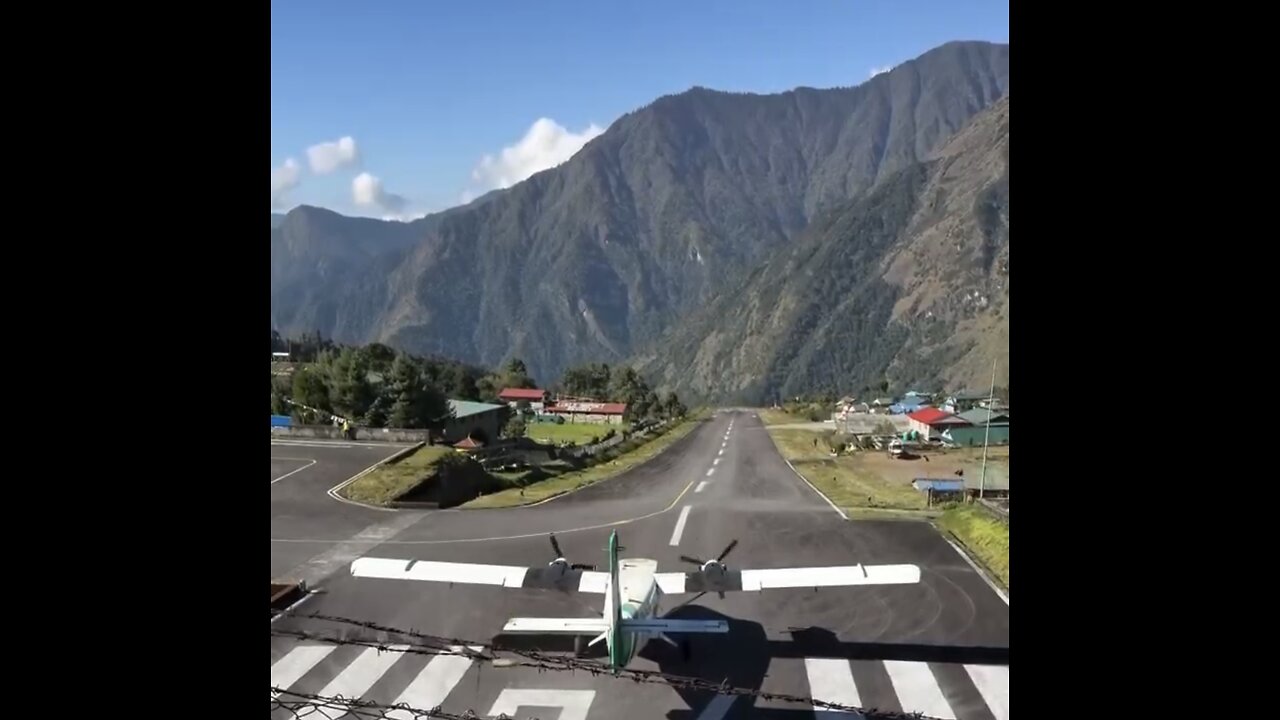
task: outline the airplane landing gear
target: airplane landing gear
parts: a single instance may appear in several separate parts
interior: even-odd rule
[[[584,637],[580,635],[576,635],[574,638],[574,644],[573,653],[574,657],[582,657],[584,648]]]

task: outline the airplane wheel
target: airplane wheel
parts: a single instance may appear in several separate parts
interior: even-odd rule
[[[573,653],[575,657],[581,657],[583,653],[583,640],[582,636],[574,636],[574,648]]]

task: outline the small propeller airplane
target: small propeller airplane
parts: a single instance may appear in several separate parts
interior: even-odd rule
[[[596,566],[567,562],[553,533],[549,537],[556,556],[546,568],[363,557],[352,562],[351,572],[354,577],[488,585],[602,594],[606,597],[601,617],[581,618],[516,617],[508,620],[502,632],[513,634],[594,636],[587,646],[606,641],[610,667],[615,672],[626,667],[649,640],[660,639],[680,649],[688,659],[688,643],[677,643],[669,635],[695,633],[727,633],[730,627],[725,620],[694,620],[662,617],[661,603],[665,595],[714,592],[723,599],[725,592],[754,592],[768,589],[910,584],[920,583],[921,569],[913,564],[840,566],[731,570],[722,562],[739,541],[733,540],[716,558],[705,560],[682,555],[680,560],[700,566],[697,571],[658,573],[656,559],[620,558],[617,531],[611,532],[608,548],[608,573],[596,571]]]

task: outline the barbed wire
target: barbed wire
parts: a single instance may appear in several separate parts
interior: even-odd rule
[[[662,684],[678,690],[698,691],[721,695],[744,696],[773,701],[801,703],[810,707],[857,713],[869,720],[936,720],[922,714],[864,708],[816,699],[812,697],[729,686],[726,681],[718,684],[705,679],[634,668],[617,668],[582,658],[509,647],[456,638],[450,638],[392,627],[373,622],[317,613],[292,615],[293,617],[348,625],[417,641],[422,644],[393,643],[387,639],[373,640],[326,635],[297,630],[272,629],[272,635],[339,645],[375,648],[382,652],[428,655],[463,655],[496,667],[525,667],[543,671],[583,671],[595,676],[607,676],[641,683]],[[476,651],[471,647],[480,647],[486,650]]]
[[[443,720],[479,720],[486,717],[470,709],[461,715],[447,712],[438,706],[429,710],[418,709],[404,703],[390,705],[356,699],[348,699],[341,696],[324,696],[313,694],[293,692],[273,687],[272,713],[282,710],[291,713],[294,719],[323,718],[327,720],[336,720],[347,716],[377,720],[392,718],[403,720],[407,717],[416,720],[427,718]],[[493,720],[511,720],[510,716],[502,713]],[[286,695],[296,699],[284,699]]]

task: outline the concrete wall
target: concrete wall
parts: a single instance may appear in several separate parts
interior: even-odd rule
[[[410,442],[415,443],[428,441],[428,431],[424,429],[360,428],[355,428],[355,441]],[[309,425],[305,426],[272,427],[272,437],[284,439],[310,439],[343,440],[348,439],[342,432],[341,428],[328,425]]]

